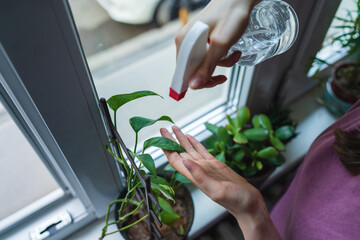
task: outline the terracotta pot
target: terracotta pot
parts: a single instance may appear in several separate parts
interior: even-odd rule
[[[194,217],[194,204],[191,195],[189,191],[185,186],[184,183],[177,192],[175,197],[175,201],[178,198],[184,198],[183,201],[184,201],[186,206],[187,212],[186,216],[180,216],[183,217],[187,217],[188,221],[186,226],[184,226],[184,235],[181,237],[173,236],[169,238],[164,238],[167,236],[164,236],[160,239],[168,239],[175,240],[180,239],[178,240],[183,240],[187,239],[187,237],[192,225]],[[129,240],[133,239],[135,238],[131,236],[132,232],[127,232],[129,231],[125,230],[121,232],[120,233],[124,239]],[[145,222],[143,221],[138,224],[129,228],[130,229],[134,227],[139,227],[140,223],[143,227],[144,231],[148,232],[146,236],[150,238],[149,236],[150,234],[146,228],[145,226]],[[120,208],[121,204],[117,204],[115,210],[115,221],[119,218],[118,211]],[[125,197],[126,191],[119,196],[119,199]],[[120,224],[118,224],[118,228],[122,228]],[[141,239],[143,240],[147,239],[142,237]],[[133,231],[136,232],[138,231]]]
[[[356,63],[354,62],[344,62],[339,64],[333,69],[331,77],[331,88],[333,92],[338,98],[347,103],[352,104],[356,102],[358,98],[358,97],[348,91],[339,84],[337,80],[337,71],[342,68],[346,68],[347,67],[356,65]]]

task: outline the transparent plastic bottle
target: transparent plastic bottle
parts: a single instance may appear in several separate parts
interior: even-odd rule
[[[229,55],[235,51],[241,51],[242,55],[238,63],[240,66],[252,66],[288,50],[295,41],[298,34],[298,25],[299,27],[297,16],[295,12],[291,6],[285,2],[280,0],[264,0],[255,6],[251,13],[248,27],[239,41],[230,48],[228,55]]]

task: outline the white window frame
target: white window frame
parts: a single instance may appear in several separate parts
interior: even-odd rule
[[[61,210],[70,210],[74,218],[74,223],[55,235],[53,239],[62,239],[81,227],[96,219],[104,216],[107,204],[116,197],[121,189],[121,182],[116,164],[105,151],[104,144],[108,138],[98,104],[98,99],[76,29],[69,5],[66,0],[52,1],[22,1],[0,0],[0,19],[0,62],[1,84],[0,89],[2,98],[13,117],[50,171],[58,181],[64,191],[64,195],[59,194],[51,204],[43,204],[39,211],[33,211],[21,220],[17,219],[3,228],[0,237],[7,239],[28,239],[28,229],[42,222]],[[302,28],[297,42],[288,53],[263,63],[253,68],[241,68],[237,66],[232,69],[228,98],[227,102],[188,125],[182,126],[185,132],[196,136],[200,141],[209,136],[203,124],[206,120],[218,124],[224,123],[226,113],[232,115],[240,105],[248,105],[254,110],[275,100],[279,90],[287,80],[289,69],[294,70],[300,60],[294,60],[298,53],[315,41],[320,46],[321,38],[304,41],[315,31],[311,26],[316,26],[322,17],[332,18],[330,9],[336,11],[336,3],[326,5],[324,0],[295,0],[290,2],[297,10]],[[266,77],[268,89],[275,89],[262,96],[256,95],[261,88],[260,82],[264,80],[264,76],[270,69],[273,73]],[[158,156],[157,165],[159,166],[166,161],[160,151],[154,153]],[[288,64],[281,65],[284,61]]]

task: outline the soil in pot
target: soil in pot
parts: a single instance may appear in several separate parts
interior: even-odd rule
[[[355,103],[360,97],[360,66],[359,66],[352,62],[350,62],[341,64],[335,68],[333,75],[333,81],[331,82],[331,86],[334,94],[342,100],[348,103]]]
[[[181,217],[172,224],[172,229],[168,226],[164,224],[159,230],[160,230],[162,237],[161,239],[168,240],[186,239],[187,234],[191,227],[193,221],[194,215],[194,207],[192,199],[190,193],[185,186],[181,186],[181,188],[176,192],[175,199],[175,204],[171,203],[174,210]],[[121,232],[124,238],[130,240],[150,240],[150,232],[148,226],[145,221],[143,221]],[[117,226],[120,228],[136,221],[142,217],[139,211]],[[184,235],[177,235],[173,229],[180,233],[181,225],[184,230]],[[125,214],[131,211],[133,206],[129,206],[123,210]],[[116,206],[116,212],[120,208],[120,204]],[[115,218],[118,218],[117,214],[115,214]]]

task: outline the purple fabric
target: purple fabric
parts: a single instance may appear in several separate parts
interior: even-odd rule
[[[344,167],[333,149],[334,137],[332,131],[333,127],[339,127],[344,130],[350,130],[354,128],[356,124],[360,125],[360,101],[357,101],[351,109],[340,119],[327,129],[314,141],[307,154],[304,161],[298,170],[295,177],[286,193],[282,197],[271,212],[271,217],[280,234],[284,240],[304,240],[309,239],[313,240],[318,239],[329,240],[334,239],[343,240],[360,239],[360,175],[352,176]]]

